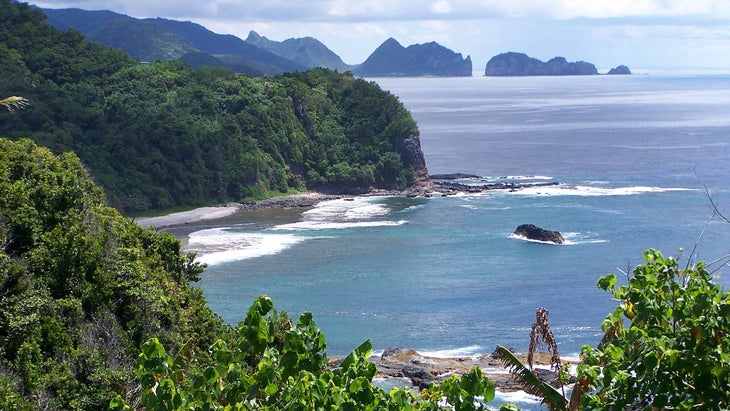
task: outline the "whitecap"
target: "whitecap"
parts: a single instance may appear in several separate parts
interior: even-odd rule
[[[538,404],[542,401],[539,397],[529,394],[522,390],[510,392],[505,392],[497,390],[495,393],[495,401],[500,401],[514,403],[519,403]]]
[[[510,191],[509,194],[522,195],[545,196],[563,196],[567,195],[580,196],[622,196],[643,194],[650,193],[658,193],[680,191],[691,191],[694,189],[682,188],[670,188],[643,186],[638,186],[611,188],[607,188],[592,186],[570,186],[558,185],[556,186],[544,186],[528,187]]]
[[[562,234],[565,240],[565,244],[569,245],[588,244],[605,243],[609,241],[605,239],[596,238],[596,234],[591,232],[582,233],[580,232],[565,232],[560,234]]]
[[[472,345],[470,346],[460,347],[449,349],[427,351],[423,351],[417,350],[418,353],[425,357],[442,358],[470,357],[475,357],[483,354],[484,350],[484,347],[477,345]]]
[[[305,220],[312,221],[351,220],[372,218],[389,214],[389,208],[383,204],[375,202],[376,199],[370,198],[347,198],[325,201],[320,203],[312,209],[305,211],[302,215]]]
[[[187,251],[197,253],[196,261],[202,263],[211,265],[276,254],[298,243],[305,241],[307,237],[296,236],[292,234],[281,234],[241,232],[231,231],[224,228],[212,228],[191,233],[188,237]]]
[[[399,226],[407,223],[407,220],[399,220],[397,221],[359,221],[349,222],[315,221],[306,221],[284,224],[271,228],[271,230],[277,231],[281,230],[296,231],[338,230],[354,228],[382,227]]]
[[[499,178],[502,180],[551,180],[554,178],[549,176],[535,175],[516,175],[514,176],[504,176]]]

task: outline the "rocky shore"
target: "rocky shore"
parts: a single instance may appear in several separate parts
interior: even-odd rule
[[[241,211],[248,211],[266,209],[285,209],[308,208],[313,207],[323,201],[356,196],[351,194],[311,192],[269,198],[262,200],[223,204],[217,206],[203,207],[187,211],[174,213],[156,217],[140,217],[134,219],[138,224],[144,227],[164,228],[229,217]],[[491,190],[508,190],[513,191],[533,187],[560,185],[556,182],[523,183],[517,182],[503,182],[479,184],[465,184],[450,180],[466,178],[480,178],[479,176],[457,173],[445,175],[432,176],[436,181],[432,180],[425,184],[418,185],[402,190],[388,190],[374,189],[365,193],[355,194],[361,197],[380,196],[430,197],[434,195],[448,196],[463,193],[478,193]]]
[[[379,378],[404,378],[410,380],[413,387],[419,389],[425,388],[432,382],[437,383],[453,375],[461,375],[474,367],[479,367],[500,392],[511,392],[523,390],[521,385],[508,371],[494,354],[474,357],[456,357],[446,358],[425,356],[411,349],[399,348],[392,348],[384,351],[382,355],[370,357],[370,360],[376,364]],[[546,352],[537,352],[534,356],[535,367],[534,371],[540,379],[558,387],[558,375],[549,369],[551,354]],[[525,364],[527,353],[514,352],[516,356]],[[342,358],[331,358],[330,365],[334,367],[338,365]]]

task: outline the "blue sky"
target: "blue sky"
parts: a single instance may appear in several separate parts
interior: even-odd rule
[[[140,18],[155,17],[194,21],[218,33],[233,34],[245,39],[251,29],[273,40],[309,36],[317,38],[350,64],[361,63],[378,46],[390,36],[405,45],[435,41],[465,56],[470,54],[476,71],[482,71],[490,56],[509,51],[523,52],[543,60],[562,55],[571,61],[582,60],[594,63],[600,71],[623,63],[633,68],[668,68],[710,69],[730,72],[730,0],[427,0],[316,0],[310,1],[254,0],[49,0],[31,2],[41,7],[56,8],[76,7],[89,10],[110,10]]]

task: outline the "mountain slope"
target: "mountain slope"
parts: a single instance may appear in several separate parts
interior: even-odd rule
[[[460,53],[456,53],[434,42],[411,45],[405,48],[393,38],[389,38],[374,51],[363,63],[352,71],[359,76],[372,77],[383,76],[387,77],[408,76],[472,76],[472,63],[469,55],[464,59]]]
[[[343,62],[340,57],[333,52],[317,39],[311,37],[299,38],[291,38],[280,42],[271,40],[258,34],[254,31],[251,31],[245,42],[270,51],[276,54],[310,68],[319,67],[327,68],[335,70],[344,71],[352,69],[353,67]]]
[[[223,35],[215,33],[196,23],[190,22],[183,22],[160,18],[146,20],[181,35],[200,51],[215,56],[223,55],[238,56],[249,60],[263,63],[285,72],[298,71],[304,71],[309,67],[246,42],[232,35]]]
[[[216,34],[195,23],[156,18],[152,19],[139,19],[108,11],[89,11],[78,9],[43,9],[48,16],[48,22],[56,28],[64,30],[70,28],[80,31],[93,41],[121,50],[142,61],[153,61],[177,59],[189,53],[205,53],[217,58],[234,55],[238,63],[232,65],[224,63],[223,67],[234,69],[240,67],[241,71],[247,74],[258,72],[269,74],[293,71],[304,71],[306,67],[263,49],[253,46],[234,36]],[[210,63],[217,62],[213,58]]]

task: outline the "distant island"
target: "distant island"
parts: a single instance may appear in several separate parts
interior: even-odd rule
[[[487,62],[485,70],[485,76],[556,76],[579,75],[595,75],[599,74],[594,64],[585,61],[569,62],[563,57],[555,57],[546,62],[540,60],[529,56],[523,53],[512,52],[508,52],[494,56]],[[630,70],[626,65],[622,65],[610,70],[607,74],[631,74]]]
[[[389,38],[376,49],[363,63],[353,70],[354,74],[365,77],[393,77],[416,76],[472,76],[472,64],[470,56],[463,58],[461,54],[453,51],[434,42],[422,44],[416,44],[404,47],[393,38]]]

